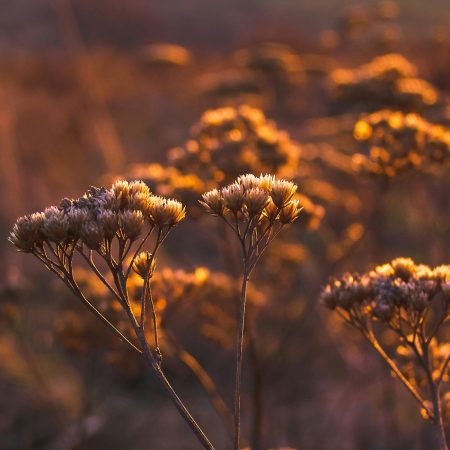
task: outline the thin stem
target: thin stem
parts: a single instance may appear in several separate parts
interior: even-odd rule
[[[244,331],[245,325],[245,312],[246,304],[247,286],[249,277],[247,269],[247,264],[245,261],[244,266],[244,272],[242,280],[242,284],[240,300],[240,308],[238,322],[238,326],[236,348],[236,365],[235,388],[235,400],[234,404],[235,412],[235,425],[234,446],[234,450],[239,450],[240,446],[240,433],[241,393],[242,370],[243,352]]]
[[[262,446],[261,439],[263,412],[263,383],[261,366],[254,336],[253,330],[247,325],[249,340],[250,359],[253,377],[253,418],[252,441],[252,450],[261,450]]]
[[[371,332],[367,331],[363,334],[368,340],[374,348],[382,357],[399,379],[423,408],[426,410],[430,417],[433,417],[433,414],[426,405],[423,398],[414,387],[406,378],[400,370],[392,359],[388,356],[375,337]]]
[[[142,347],[144,360],[154,373],[167,393],[168,393],[172,401],[181,415],[189,426],[205,450],[215,450],[215,449],[202,430],[179,397],[162,371],[157,361],[154,357],[149,348],[146,340],[145,335],[141,329],[138,326],[135,330],[139,341]]]
[[[233,415],[220,394],[216,384],[201,364],[192,354],[182,347],[174,335],[167,331],[164,333],[169,339],[176,352],[177,356],[180,360],[196,377],[207,394],[214,408],[222,419],[232,437],[234,430],[234,420]]]
[[[441,384],[447,368],[450,362],[450,351],[446,359],[443,364],[438,377],[436,384],[439,387]]]
[[[432,420],[434,427],[435,436],[440,450],[448,450],[445,429],[443,419],[442,408],[440,396],[440,385],[433,380],[432,369],[429,356],[428,345],[426,342],[422,345],[423,363],[430,390],[433,407],[433,415]]]
[[[108,282],[98,268],[94,262],[92,254],[92,250],[89,250],[89,256],[88,256],[83,252],[79,249],[79,253],[86,261],[95,274],[105,286],[113,295],[114,297],[120,301],[120,298],[118,294],[114,289]]]

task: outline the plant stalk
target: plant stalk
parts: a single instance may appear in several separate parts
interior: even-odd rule
[[[234,450],[239,450],[240,446],[240,425],[241,397],[242,364],[243,358],[243,343],[244,339],[245,317],[247,286],[249,278],[248,270],[245,264],[244,272],[242,280],[242,284],[240,300],[240,308],[238,322],[238,326],[236,348],[236,367],[235,390],[235,417],[234,415],[235,423]]]

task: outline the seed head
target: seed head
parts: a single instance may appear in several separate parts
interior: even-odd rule
[[[131,240],[135,240],[141,233],[144,226],[144,218],[141,211],[129,210],[121,211],[118,216],[118,222],[121,229],[125,235]]]
[[[246,174],[238,177],[237,182],[240,186],[241,185],[244,190],[249,190],[253,188],[260,187],[260,181],[255,175],[251,174]]]
[[[281,209],[279,217],[281,223],[283,224],[287,224],[291,223],[298,218],[299,215],[302,209],[302,208],[299,204],[299,200],[291,200]]]
[[[129,207],[130,201],[131,200],[130,187],[128,182],[123,180],[119,180],[114,183],[111,188],[112,200],[112,208],[117,211],[123,210]]]
[[[251,217],[261,214],[264,209],[268,203],[270,199],[269,194],[265,190],[258,188],[252,188],[245,192],[244,202],[249,215]]]
[[[118,214],[111,210],[103,210],[99,212],[97,219],[99,225],[103,231],[105,239],[110,240],[114,237],[118,229],[119,225],[119,216],[123,213]]]
[[[93,220],[84,223],[81,229],[80,236],[83,242],[89,249],[94,250],[98,249],[104,238],[102,230],[97,222]]]
[[[259,178],[259,185],[258,187],[265,190],[266,191],[271,192],[273,186],[276,181],[275,182],[275,178],[273,175],[265,174],[266,175],[261,174]]]
[[[69,222],[68,218],[64,212],[53,205],[52,207],[47,208],[44,212],[45,217],[43,224],[42,231],[45,237],[49,240],[55,242],[62,242],[66,240],[68,236],[69,228]]]
[[[35,213],[33,214],[24,216],[19,218],[16,222],[9,236],[9,241],[21,251],[26,252],[32,251],[36,245],[38,246],[42,245],[42,229],[45,217],[44,213]]]
[[[185,209],[183,205],[179,201],[172,199],[165,199],[161,197],[153,196],[150,206],[150,217],[152,222],[157,226],[161,228],[166,225],[171,226],[175,225],[185,218]]]
[[[148,276],[150,279],[153,274],[156,268],[156,259],[152,257],[152,253],[148,252],[149,251],[144,251],[139,254],[136,258],[133,264],[133,269],[140,277],[144,279]]]
[[[199,202],[206,208],[208,212],[214,215],[220,216],[223,214],[224,206],[224,201],[221,194],[216,188],[202,195],[203,201]]]
[[[284,180],[278,180],[273,183],[271,194],[272,199],[274,203],[277,207],[282,208],[291,200],[297,189],[297,185],[292,182]]]
[[[244,189],[241,184],[234,183],[222,189],[222,193],[224,204],[228,209],[234,213],[236,213],[241,210],[244,204]]]
[[[280,210],[273,202],[271,199],[270,199],[266,206],[264,210],[264,214],[267,218],[268,220],[272,222],[276,220],[279,214]]]
[[[72,207],[67,210],[66,214],[69,222],[69,233],[74,239],[78,239],[80,235],[81,229],[84,223],[91,220],[92,216],[87,208],[82,208]]]

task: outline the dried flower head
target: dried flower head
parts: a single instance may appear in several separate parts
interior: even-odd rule
[[[26,252],[30,252],[37,246],[41,246],[43,241],[43,235],[42,230],[45,218],[45,213],[33,213],[33,214],[21,217],[17,221],[12,230],[8,240],[20,250]]]
[[[272,201],[277,207],[282,208],[291,200],[295,193],[297,189],[297,185],[292,182],[284,180],[278,180],[273,183],[271,193]]]
[[[155,271],[156,267],[156,260],[150,252],[144,251],[139,254],[136,258],[133,265],[133,269],[141,278],[145,279],[152,276]]]
[[[200,204],[206,208],[211,214],[220,216],[223,212],[224,208],[224,200],[221,194],[218,189],[214,189],[202,195],[203,201],[200,201]]]
[[[417,265],[411,258],[398,258],[365,274],[345,274],[339,278],[330,280],[321,293],[321,301],[327,307],[336,311],[349,324],[360,331],[363,335],[388,364],[391,369],[419,403],[425,417],[433,421],[438,427],[442,420],[440,404],[442,400],[440,392],[441,383],[449,381],[448,366],[450,359],[450,349],[447,344],[448,334],[447,324],[450,308],[450,300],[448,294],[448,285],[450,278],[450,265],[433,268],[423,265]],[[397,357],[388,355],[393,352],[382,342],[385,331],[392,333],[389,344],[395,343],[394,347]]]
[[[202,195],[204,200],[200,202],[209,213],[221,217],[233,230],[241,242],[244,248],[248,248],[247,257],[256,261],[263,250],[279,232],[283,226],[296,220],[301,210],[298,200],[292,198],[298,187],[293,183],[283,180],[278,181],[275,177],[267,174],[258,177],[252,174],[246,174],[238,177],[235,182],[219,190],[215,189]]]
[[[184,219],[185,215],[185,209],[181,202],[171,199],[165,199],[161,197],[154,196],[151,201],[149,212],[152,223],[161,228],[165,226],[171,227],[177,224]]]

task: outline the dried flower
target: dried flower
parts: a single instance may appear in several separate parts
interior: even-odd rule
[[[124,211],[121,211],[118,216],[118,222],[121,229],[125,236],[131,240],[137,239],[141,233],[143,229],[144,225],[144,219],[143,215],[141,211],[128,210]]]
[[[202,195],[203,201],[199,201],[210,213],[218,216],[222,215],[224,208],[224,200],[221,194],[217,189],[214,189]]]
[[[171,199],[165,199],[161,197],[153,196],[149,211],[152,222],[157,226],[161,228],[165,226],[171,227],[177,224],[184,219],[185,215],[185,209],[179,201]]]
[[[145,279],[152,276],[156,268],[156,260],[150,252],[144,251],[139,254],[136,258],[133,265],[133,269],[141,278]]]
[[[45,217],[44,213],[33,213],[33,214],[21,217],[17,221],[12,230],[9,236],[9,241],[20,250],[26,252],[32,251],[36,245],[38,246],[42,245],[43,237],[42,230]]]
[[[297,186],[292,182],[284,180],[278,180],[273,183],[271,191],[271,195],[273,203],[279,208],[283,208],[291,200],[297,189]]]

